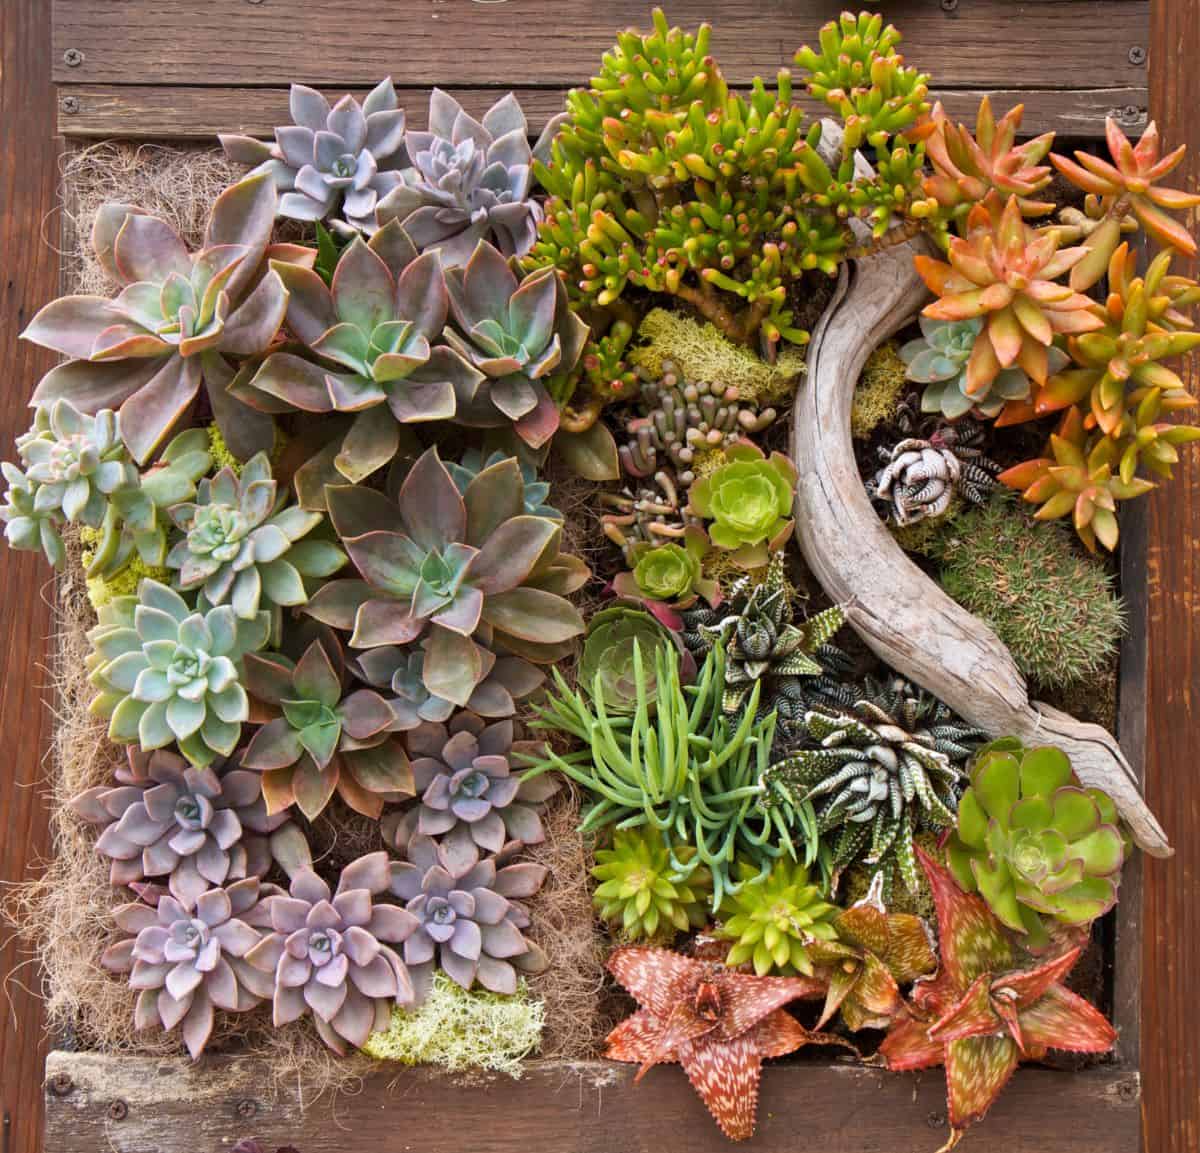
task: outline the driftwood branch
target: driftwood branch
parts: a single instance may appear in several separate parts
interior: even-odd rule
[[[911,260],[924,241],[916,239],[843,266],[838,288],[810,343],[807,375],[796,399],[793,431],[795,458],[801,470],[796,499],[797,537],[805,560],[830,597],[845,605],[849,622],[882,661],[940,697],[959,714],[995,735],[1014,735],[1029,743],[1052,743],[1066,751],[1083,783],[1109,791],[1141,847],[1157,857],[1171,854],[1164,831],[1141,797],[1137,778],[1113,736],[1098,725],[1084,723],[1046,705],[1029,700],[1026,684],[1006,647],[988,626],[957,604],[903,553],[872,508],[858,473],[850,435],[850,412],[854,390],[864,362],[876,346],[910,321],[928,298]]]

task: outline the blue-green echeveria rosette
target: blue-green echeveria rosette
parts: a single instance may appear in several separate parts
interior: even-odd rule
[[[282,507],[286,494],[279,494],[268,457],[261,452],[246,463],[239,477],[229,466],[199,483],[194,501],[180,502],[168,511],[176,527],[185,534],[172,548],[166,558],[167,567],[178,570],[178,586],[184,591],[199,590],[198,609],[229,602],[240,619],[252,619],[260,608],[301,605],[307,601],[309,587],[346,565],[346,555],[333,542],[308,537],[325,520],[322,514],[295,507]]]
[[[274,339],[284,319],[289,294],[278,274],[263,262],[312,264],[316,252],[299,246],[269,244],[276,203],[275,187],[266,175],[248,177],[224,191],[214,202],[202,249],[192,254],[170,224],[126,204],[106,204],[96,213],[91,240],[101,266],[121,290],[112,300],[98,295],[65,296],[43,307],[22,334],[23,338],[72,358],[44,374],[30,403],[45,407],[64,397],[84,413],[109,408],[119,412],[121,436],[135,461],[144,465],[190,409],[204,383],[212,412],[231,450],[242,459],[273,446],[274,429],[271,417],[240,405],[228,389],[236,373],[228,357],[249,357],[263,352]]]
[[[249,713],[248,698],[240,681],[242,656],[265,646],[270,632],[270,614],[262,610],[250,619],[239,618],[229,604],[202,611],[194,610],[179,593],[156,581],[144,579],[136,597],[118,597],[99,610],[99,623],[87,634],[92,647],[86,662],[92,685],[100,691],[90,704],[90,712],[110,718],[109,738],[119,743],[137,743],[145,751],[164,747],[174,742],[190,763],[202,767],[234,751]]]
[[[743,568],[751,569],[766,564],[770,553],[782,547],[792,532],[793,522],[791,518],[797,474],[796,467],[789,458],[777,451],[767,455],[749,441],[739,441],[725,450],[726,463],[694,481],[689,491],[689,512],[710,521],[707,534],[714,546],[731,552],[733,561]]]
[[[304,221],[329,220],[332,227],[346,235],[375,232],[377,202],[400,184],[399,170],[405,160],[404,139],[406,122],[390,77],[380,82],[360,104],[348,94],[331,107],[322,94],[306,85],[292,84],[288,103],[294,124],[275,128],[273,145],[244,135],[223,134],[218,137],[229,159],[256,166],[250,175],[267,174],[279,191],[278,215]]]
[[[947,846],[947,861],[959,885],[968,892],[978,891],[1003,924],[1023,935],[1030,949],[1043,949],[1051,942],[1050,929],[1085,927],[1114,906],[1126,849],[1113,801],[1103,791],[1081,787],[1064,752],[1052,747],[1025,749],[1014,737],[994,742],[981,750],[971,772],[971,783],[959,803],[957,823]]]
[[[334,463],[343,476],[356,483],[392,460],[400,444],[400,424],[453,419],[461,406],[471,400],[484,377],[454,350],[439,343],[448,314],[449,298],[438,254],[419,255],[402,229],[393,223],[377,231],[369,242],[357,237],[341,255],[329,285],[311,268],[280,264],[275,270],[289,291],[286,328],[311,351],[313,359],[286,351],[272,353],[248,382],[240,381],[235,391],[248,403],[271,413],[282,407],[309,413],[345,412],[357,416]]]
[[[453,97],[436,87],[431,94],[428,131],[408,131],[405,140],[410,165],[400,171],[400,183],[378,204],[379,223],[398,220],[422,250],[437,249],[447,268],[465,264],[481,239],[495,245],[505,257],[523,256],[533,248],[541,215],[540,205],[530,198],[533,153],[528,140],[528,123],[515,97],[510,93],[495,102],[479,122],[467,114]]]
[[[99,528],[104,522],[114,492],[137,485],[137,474],[121,440],[117,413],[104,408],[93,416],[79,411],[69,400],[61,399],[36,411],[34,425],[15,442],[23,470],[6,462],[2,467],[9,486],[0,516],[5,522],[5,536],[13,548],[42,551],[50,562],[59,567],[65,559],[65,550],[58,531],[65,522]]]
[[[425,637],[422,678],[430,693],[464,707],[486,673],[476,642],[543,665],[563,658],[584,628],[581,616],[565,597],[585,583],[590,571],[579,558],[560,552],[562,526],[557,521],[523,514],[523,482],[516,461],[510,458],[484,470],[460,493],[434,447],[427,450],[413,465],[401,485],[397,501],[366,487],[330,486],[326,491],[331,520],[362,579],[329,581],[312,596],[305,611],[326,625],[351,632],[350,645],[358,649],[408,645]]]
[[[538,479],[537,468],[533,462],[517,457],[524,485],[523,511],[529,515],[542,516],[559,521],[563,520],[563,514],[547,503],[550,492],[550,483]],[[461,492],[465,493],[467,485],[483,470],[508,458],[511,454],[496,450],[485,456],[481,449],[467,449],[458,462],[444,462]]]
[[[466,264],[445,273],[454,325],[446,329],[445,340],[487,377],[468,403],[461,404],[455,420],[470,427],[512,428],[520,439],[536,450],[547,443],[559,426],[559,410],[546,386],[553,377],[571,372],[578,362],[589,334],[588,326],[569,308],[564,284],[553,268],[541,268],[519,280],[501,251],[481,240]]]

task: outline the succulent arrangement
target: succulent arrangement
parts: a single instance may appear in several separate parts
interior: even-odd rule
[[[641,1066],[678,1062],[731,1140],[752,1134],[762,1060],[844,1038],[807,1029],[785,1006],[797,999],[824,1003],[816,1029],[887,1033],[872,1060],[895,1070],[947,1066],[952,1146],[984,1114],[1016,1064],[1053,1048],[1106,1051],[1113,1029],[1063,982],[1116,897],[1129,843],[1110,796],[1080,785],[1064,752],[984,731],[870,656],[848,635],[859,606],[830,604],[795,552],[795,492],[821,465],[780,451],[808,340],[797,310],[843,262],[924,234],[938,252],[913,257],[933,297],[914,328],[869,360],[850,420],[866,490],[895,531],[919,529],[946,591],[993,627],[1036,683],[1097,695],[1123,622],[1110,574],[1053,521],[1068,516],[1086,549],[1118,545],[1117,503],[1152,489],[1199,431],[1166,419],[1196,403],[1166,361],[1199,345],[1188,314],[1200,287],[1170,267],[1196,245],[1171,213],[1200,206],[1200,197],[1162,185],[1182,153],[1163,154],[1153,125],[1135,146],[1109,121],[1109,160],[1054,155],[1051,134],[1018,143],[1021,109],[996,117],[985,97],[973,130],[951,121],[880,16],[844,14],[795,55],[803,87],[837,122],[807,124],[789,72],[731,90],[712,51],[710,27],[675,29],[656,11],[649,31],[626,31],[536,143],[513,95],[477,115],[435,88],[426,131],[411,130],[391,81],[334,102],[299,84],[272,142],[222,136],[227,156],[253,169],[218,197],[197,252],[163,221],[122,203],[98,211],[91,239],[112,293],[60,298],[36,313],[24,336],[67,357],[40,380],[0,510],[8,542],[68,571],[82,562],[97,609],[84,670],[124,762],[69,802],[122,894],[102,966],[129,979],[135,1025],[174,1031],[197,1058],[222,1018],[270,1003],[276,1029],[306,1016],[334,1052],[418,1053],[419,1013],[507,1002],[525,1054],[543,1019],[538,979],[560,962],[531,904],[560,880],[534,855],[575,801],[595,920],[575,928],[614,941],[607,968],[640,1007],[608,1036],[607,1056]],[[1052,166],[1087,197],[1061,213],[1048,200]],[[337,837],[351,829],[377,848],[348,862]],[[1163,248],[1142,270],[1136,232]]]

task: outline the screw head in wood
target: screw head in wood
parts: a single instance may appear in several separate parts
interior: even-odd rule
[[[118,1121],[125,1119],[128,1114],[128,1106],[125,1101],[118,1099],[110,1103],[108,1110],[108,1115],[111,1120]]]
[[[60,1071],[52,1076],[48,1082],[48,1088],[51,1093],[57,1096],[66,1096],[73,1090],[74,1086],[73,1081],[70,1075],[64,1071]]]
[[[1140,46],[1135,45],[1128,50],[1128,59],[1131,64],[1137,66],[1143,65],[1146,61],[1147,57],[1146,49]]]
[[[77,114],[80,108],[80,102],[77,96],[69,95],[64,97],[61,102],[61,108],[64,113],[69,114]]]
[[[64,51],[62,59],[65,64],[69,67],[78,67],[84,60],[84,52],[74,48],[69,48]]]
[[[237,1103],[235,1111],[238,1117],[245,1119],[253,1117],[257,1111],[257,1104],[253,1100],[247,1099],[243,1099]]]
[[[941,8],[947,12],[952,12],[956,10],[958,6],[958,0],[941,0]]]

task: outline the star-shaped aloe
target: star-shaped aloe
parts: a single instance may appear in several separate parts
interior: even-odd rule
[[[388,701],[371,689],[359,688],[345,694],[340,651],[331,659],[329,648],[320,640],[314,640],[295,664],[281,654],[248,654],[245,669],[246,687],[256,701],[255,716],[267,720],[250,741],[242,760],[243,766],[263,772],[263,792],[269,812],[281,812],[295,802],[310,821],[322,812],[336,791],[351,808],[375,819],[381,815],[385,800],[413,796],[413,773],[401,742],[390,730],[395,718]]]
[[[1108,1052],[1117,1033],[1096,1008],[1061,984],[1081,954],[1077,948],[1033,968],[1018,968],[1014,947],[1002,926],[978,895],[963,893],[943,867],[918,848],[937,908],[941,967],[934,980],[917,983],[911,1003],[895,1021],[878,1052],[889,1069],[900,1071],[946,1066],[951,1134],[941,1153],[953,1149],[969,1126],[983,1118],[1021,1060],[1039,1060],[1049,1048],[1090,1053]]]

